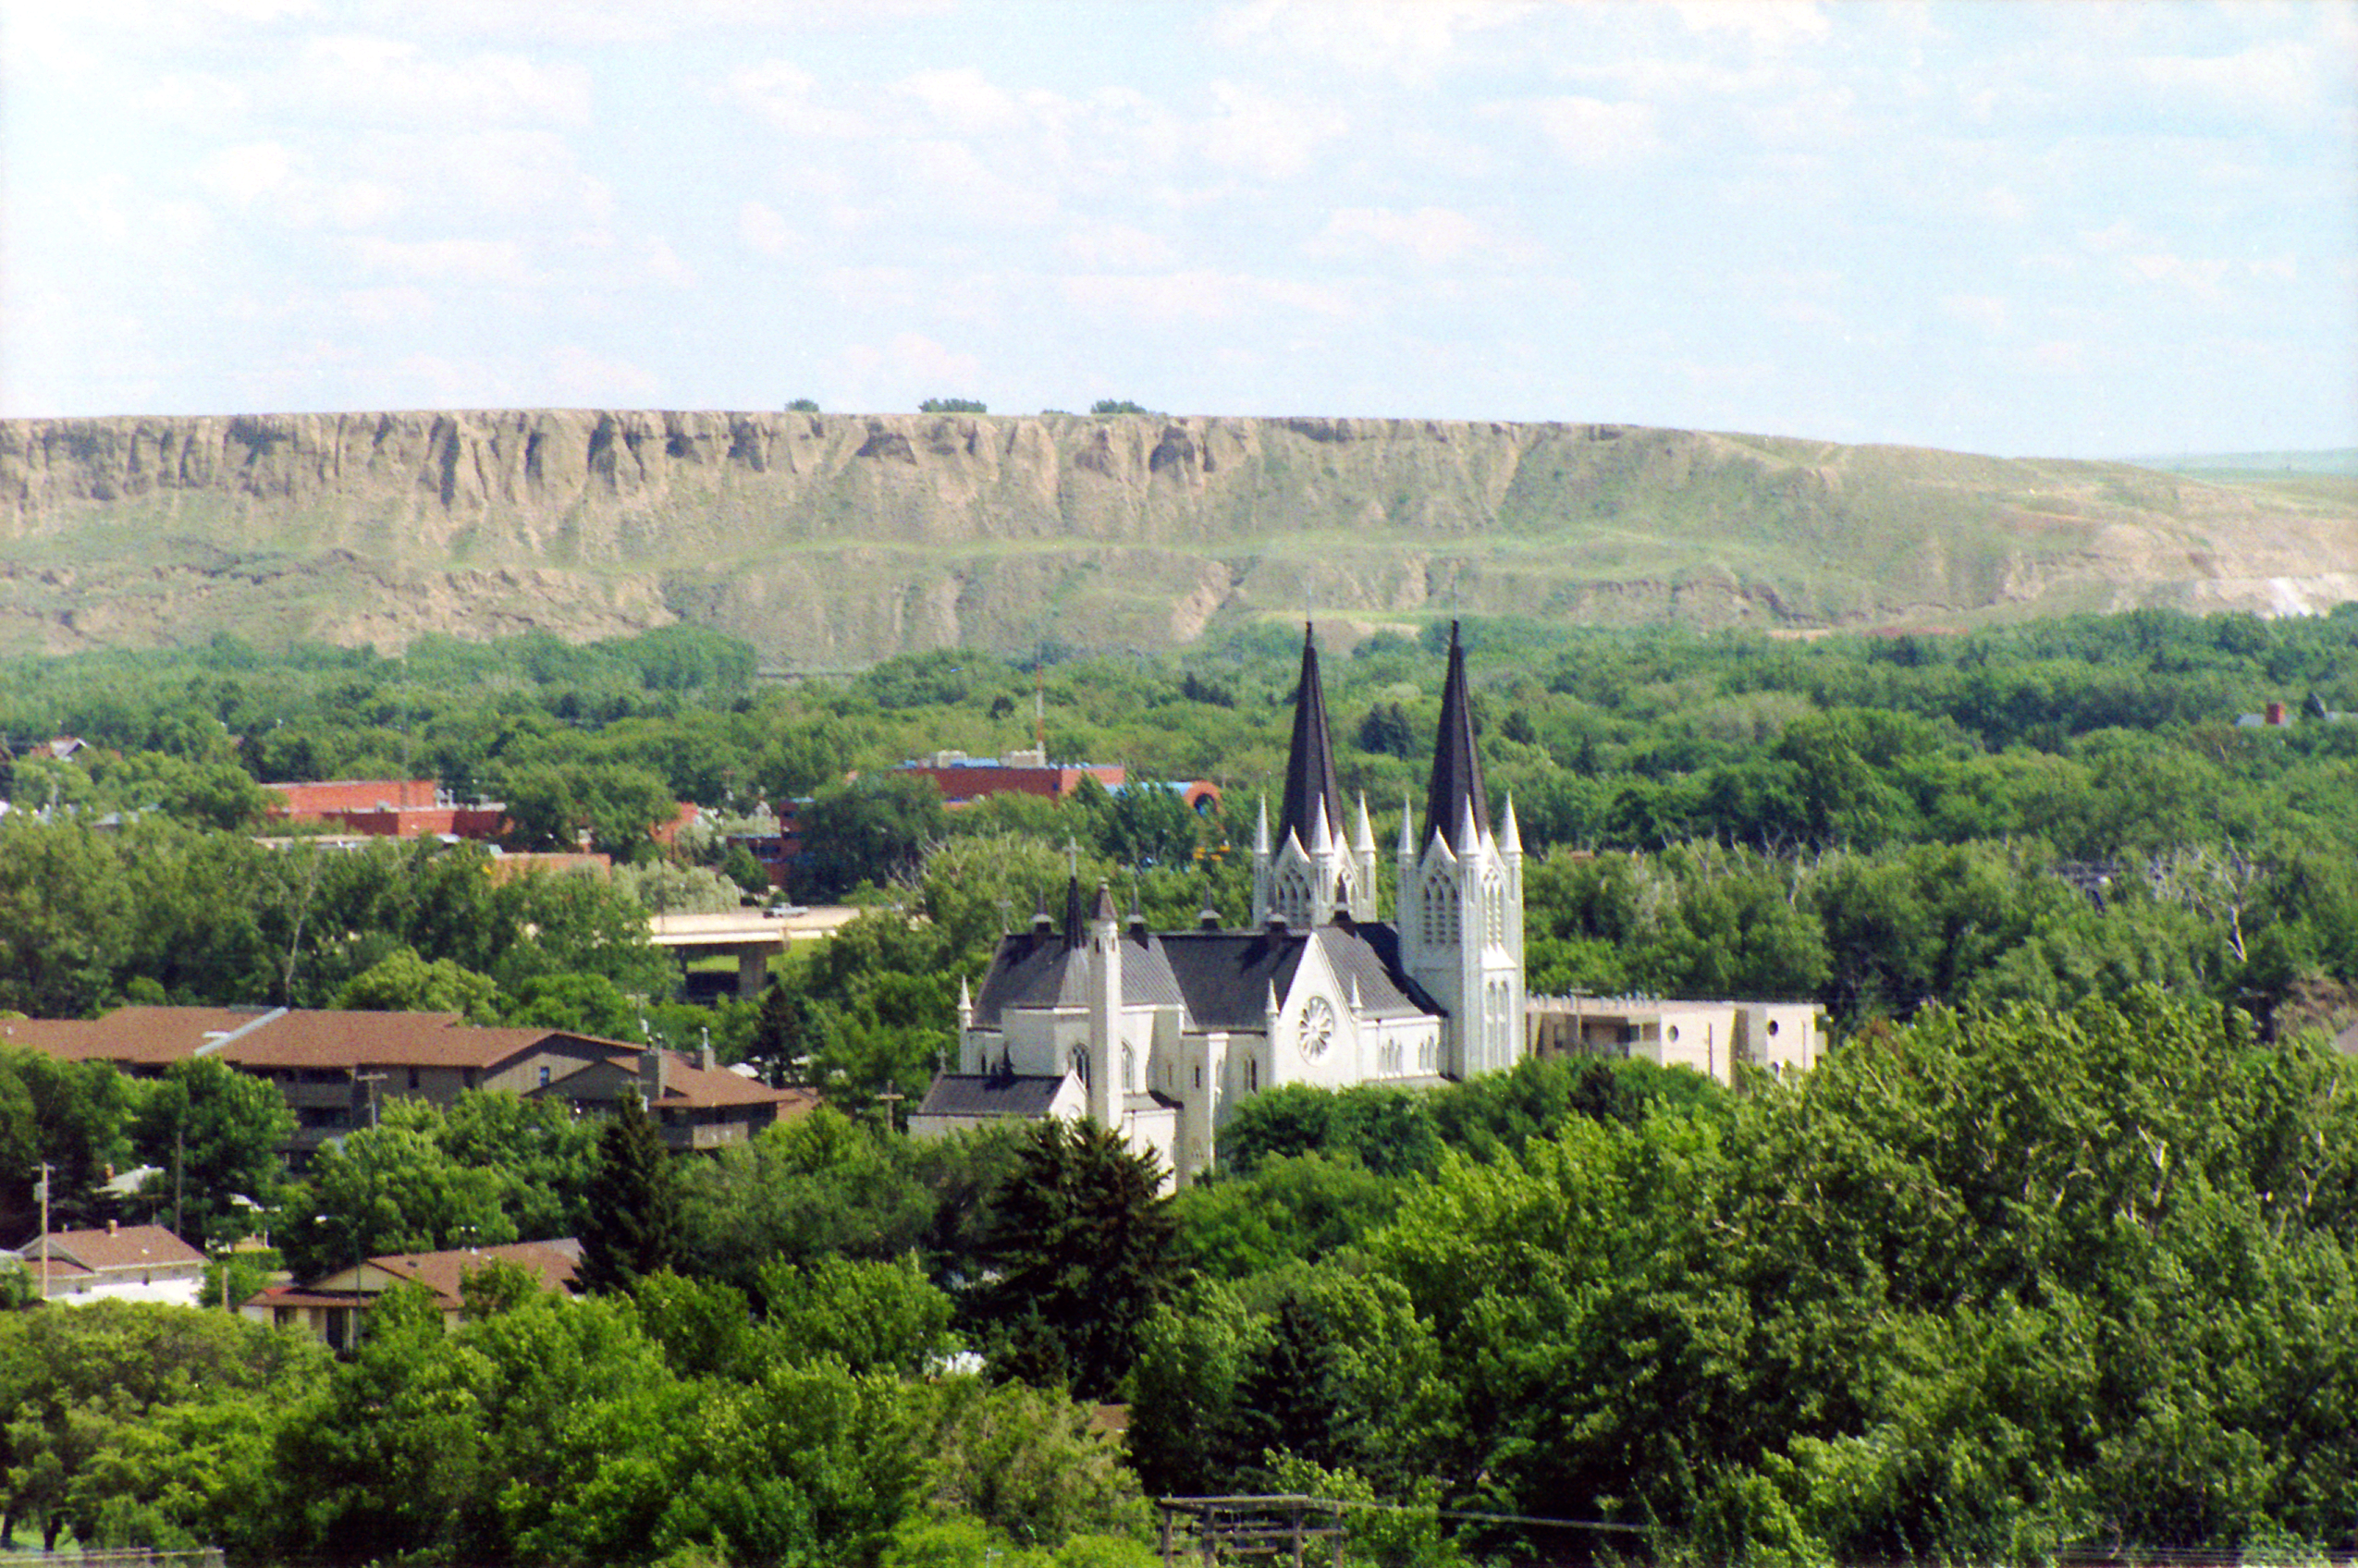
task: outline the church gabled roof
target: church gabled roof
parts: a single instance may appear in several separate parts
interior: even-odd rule
[[[1009,1008],[1059,1008],[1086,1006],[1090,998],[1091,956],[1087,949],[1069,946],[1060,933],[1037,931],[1003,936],[991,964],[973,999],[972,1022],[979,1027],[999,1027],[1003,1011]],[[1123,936],[1122,1001],[1124,1006],[1185,1006],[1185,999],[1157,937]]]
[[[1191,1028],[1259,1032],[1269,995],[1287,996],[1303,958],[1316,945],[1340,980],[1355,986],[1360,1008],[1369,1016],[1439,1015],[1441,1008],[1400,966],[1396,934],[1386,925],[1362,924],[1350,928],[1179,931],[1123,939],[1122,1000],[1124,1007],[1181,1007]],[[1066,1008],[1087,1004],[1089,956],[1064,946],[1061,937],[1014,934],[1005,937],[975,1000],[971,1023],[977,1028],[1001,1028],[1008,1009]]]
[[[1456,623],[1453,621],[1440,723],[1419,847],[1429,845],[1437,832],[1461,854],[1468,846],[1460,842],[1468,805],[1477,833],[1489,833],[1491,822],[1472,721],[1463,651]]]
[[[1307,851],[1313,841],[1312,819],[1317,803],[1323,802],[1326,833],[1338,839],[1345,830],[1326,708],[1311,629],[1306,624],[1302,660],[1295,706],[1295,717],[1280,818],[1275,830],[1280,846],[1290,832]]]

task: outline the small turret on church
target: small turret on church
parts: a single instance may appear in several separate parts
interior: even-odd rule
[[[1265,800],[1261,804],[1255,838],[1253,925],[1258,927],[1277,920],[1296,930],[1327,925],[1340,913],[1359,923],[1377,919],[1376,845],[1364,798],[1345,822],[1313,634],[1307,625],[1280,817],[1272,833]]]
[[[1454,1078],[1513,1066],[1521,1051],[1524,1001],[1522,849],[1511,801],[1506,804],[1502,830],[1493,831],[1473,727],[1463,648],[1453,622],[1439,729],[1421,829],[1411,834],[1412,813],[1405,801],[1397,863],[1395,915],[1403,969],[1445,1008],[1450,1017],[1442,1070]]]

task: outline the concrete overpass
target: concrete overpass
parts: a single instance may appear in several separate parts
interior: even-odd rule
[[[769,960],[795,941],[814,941],[829,936],[862,912],[852,906],[797,906],[777,913],[751,909],[710,913],[657,914],[652,917],[652,944],[675,952],[683,962],[725,953],[737,959],[739,995],[757,998],[765,982]]]

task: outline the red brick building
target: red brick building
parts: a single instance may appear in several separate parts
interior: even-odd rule
[[[338,823],[354,833],[383,837],[411,838],[446,835],[473,839],[497,838],[504,820],[504,809],[497,805],[461,805],[429,779],[382,779],[275,783],[263,786],[281,795],[285,803],[271,815],[283,820]]]
[[[956,751],[939,752],[901,764],[895,771],[934,778],[946,803],[953,806],[995,793],[1017,792],[1055,799],[1067,798],[1085,778],[1093,778],[1111,790],[1126,782],[1126,766],[1081,763],[1049,763],[1038,749],[1013,752],[1001,758],[974,758]]]

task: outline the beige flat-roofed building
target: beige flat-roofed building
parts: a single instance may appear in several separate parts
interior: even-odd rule
[[[1686,1067],[1732,1085],[1739,1068],[1752,1068],[1781,1079],[1813,1069],[1827,1047],[1824,1019],[1815,1002],[1676,999],[1647,997],[1533,997],[1528,1003],[1527,1019],[1531,1054],[1541,1057],[1582,1057],[1650,1060],[1659,1065]]]

